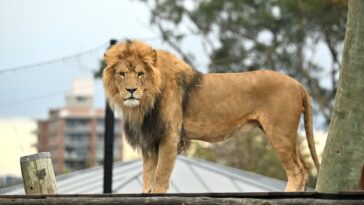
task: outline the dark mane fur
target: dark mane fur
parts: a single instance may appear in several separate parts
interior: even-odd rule
[[[161,97],[158,96],[155,103],[154,107],[145,114],[142,124],[138,125],[132,124],[126,120],[124,123],[124,128],[127,140],[130,145],[135,149],[140,150],[144,152],[153,154],[158,153],[158,147],[162,136],[164,136],[166,128],[166,124],[160,115],[160,101]]]
[[[186,76],[184,73],[180,73],[179,76],[179,80],[180,86],[182,90],[182,106],[183,112],[185,112],[188,106],[189,100],[189,98],[192,92],[198,88],[202,83],[203,78],[203,74],[195,70],[194,75],[190,81],[186,80]],[[185,138],[185,132],[183,124],[180,133],[180,141],[178,147],[178,153],[187,150],[190,144],[190,141]]]
[[[166,134],[167,125],[166,123],[160,114],[160,103],[162,95],[156,97],[156,101],[152,109],[147,112],[144,117],[142,124],[137,125],[127,121],[127,119],[124,123],[124,128],[127,140],[131,146],[135,149],[140,150],[147,153],[154,154],[158,154],[158,147],[161,140]],[[196,70],[195,73],[191,80],[188,80],[186,74],[182,73],[178,74],[179,81],[179,85],[181,89],[182,93],[182,108],[184,112],[188,105],[188,100],[190,95],[194,90],[198,88],[202,81],[202,74]],[[184,130],[183,125],[180,134],[180,141],[178,147],[178,153],[184,150],[188,147],[189,143],[185,138]]]
[[[187,77],[185,73],[180,73],[179,76],[179,82],[180,86],[182,89],[182,93],[183,97],[182,104],[183,111],[185,111],[188,106],[189,98],[190,94],[195,90],[201,85],[202,81],[203,74],[195,70],[194,75],[190,81],[187,80]]]

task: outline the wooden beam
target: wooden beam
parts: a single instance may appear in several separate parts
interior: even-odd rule
[[[107,205],[115,204],[124,205],[149,204],[150,205],[158,204],[179,205],[205,205],[209,204],[216,205],[255,205],[262,204],[269,205],[273,204],[292,205],[290,204],[301,205],[313,204],[322,205],[331,205],[346,204],[355,205],[364,204],[364,192],[358,193],[331,194],[307,193],[249,193],[213,193],[191,194],[167,194],[163,195],[159,194],[133,194],[83,195],[22,195],[0,196],[0,204],[3,205],[58,205],[73,205],[77,204],[98,205],[102,204]]]

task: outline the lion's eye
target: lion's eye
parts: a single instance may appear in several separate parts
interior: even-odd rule
[[[144,75],[144,72],[138,72],[138,77],[140,77]]]
[[[118,73],[121,77],[125,77],[125,72],[120,72]]]

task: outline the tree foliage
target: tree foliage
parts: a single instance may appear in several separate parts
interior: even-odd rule
[[[151,11],[151,23],[159,30],[163,40],[173,47],[192,67],[195,63],[190,51],[183,50],[180,46],[187,36],[192,35],[199,36],[206,53],[210,57],[209,72],[230,72],[247,71],[259,69],[269,69],[281,71],[301,81],[308,88],[316,103],[319,111],[328,124],[330,117],[338,77],[339,57],[344,37],[347,8],[347,0],[272,0],[268,1],[256,0],[239,0],[223,1],[217,0],[187,1],[179,0],[173,1],[165,0],[143,1],[148,5]],[[326,45],[332,58],[331,67],[324,68],[311,58],[319,43]],[[330,83],[323,84],[319,79],[325,76]]]

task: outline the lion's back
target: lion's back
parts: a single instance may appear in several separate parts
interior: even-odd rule
[[[259,70],[257,71],[246,72],[236,73],[213,73],[205,74],[204,77],[202,87],[203,92],[207,92],[215,90],[215,93],[227,93],[226,95],[236,94],[241,93],[246,94],[251,92],[255,93],[259,91],[259,92],[272,91],[276,89],[296,89],[300,87],[300,83],[296,80],[284,74],[275,71],[267,70]]]
[[[265,106],[266,103],[273,103],[285,99],[289,99],[297,102],[302,100],[302,86],[299,82],[292,78],[283,74],[272,71],[264,70],[259,71],[236,73],[221,73],[205,74],[201,84],[190,96],[188,115],[196,115],[199,117],[209,116],[218,118],[222,116],[235,116],[237,112],[241,115],[248,114],[243,112],[246,110],[250,110],[254,107]],[[203,116],[198,116],[200,113],[204,113]],[[215,112],[208,112],[212,110]]]

